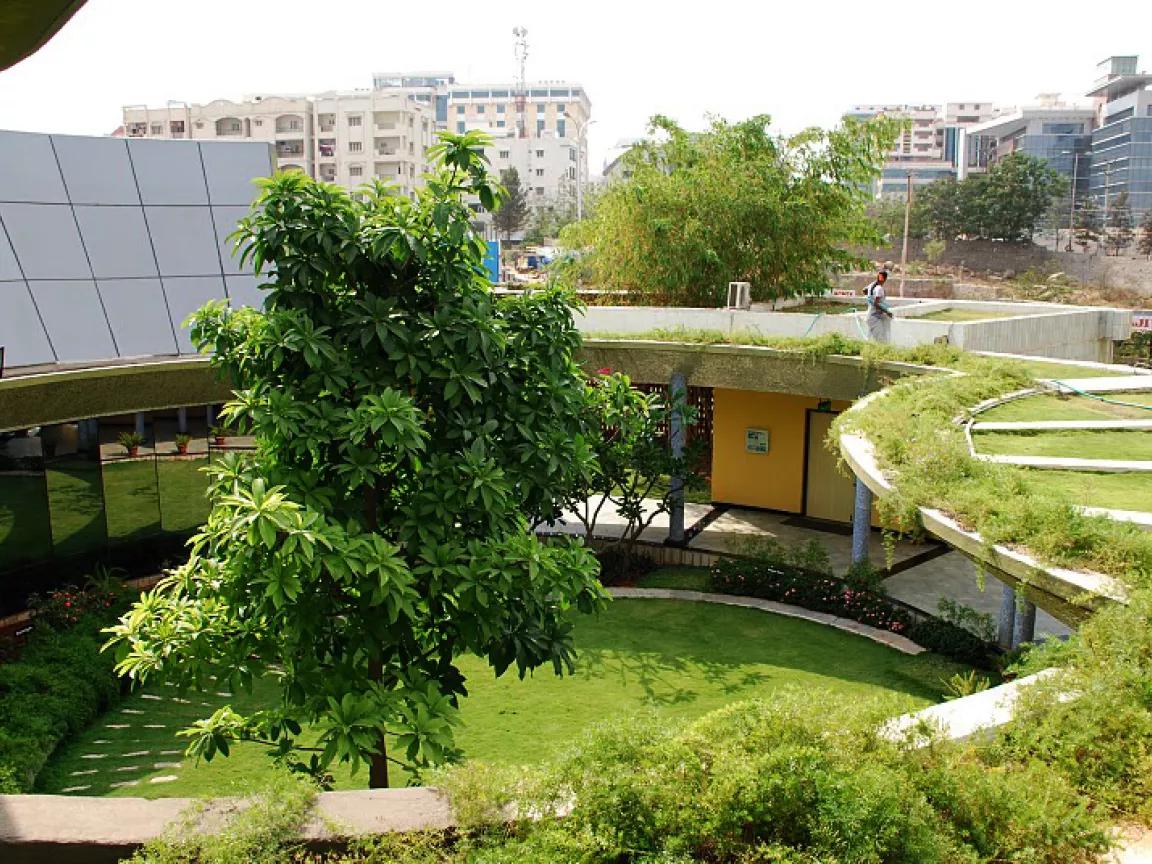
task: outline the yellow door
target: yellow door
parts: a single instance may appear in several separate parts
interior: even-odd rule
[[[837,467],[837,456],[826,448],[825,443],[830,426],[836,415],[830,412],[808,411],[806,489],[804,515],[810,518],[841,522],[851,522],[854,500],[854,485],[852,479],[841,474]]]

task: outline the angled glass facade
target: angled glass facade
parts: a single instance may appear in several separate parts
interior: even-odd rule
[[[1093,133],[1089,192],[1102,212],[1123,192],[1128,192],[1130,206],[1135,222],[1144,213],[1152,209],[1152,116],[1131,116],[1122,120],[1102,126]]]

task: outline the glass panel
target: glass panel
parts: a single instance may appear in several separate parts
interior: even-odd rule
[[[50,509],[52,539],[56,557],[63,557],[103,549],[107,540],[100,461],[94,435],[89,435],[92,424],[83,429],[80,424],[71,423],[45,428],[43,433],[48,497]]]
[[[186,453],[180,453],[176,441],[178,427],[176,415],[157,416],[154,421],[156,440],[156,462],[162,531],[174,533],[189,533],[200,527],[207,519],[209,507],[206,495],[208,479],[205,469],[209,462],[206,418],[202,409],[188,409],[187,433],[192,438],[186,443]]]
[[[9,570],[21,564],[31,563],[47,557],[51,551],[51,532],[41,444],[39,437],[29,437],[25,431],[0,433],[0,570]]]
[[[102,479],[107,512],[107,532],[110,545],[141,539],[159,533],[161,529],[159,493],[150,424],[145,425],[145,442],[133,457],[117,440],[122,433],[135,431],[131,416],[100,425],[100,442]]]

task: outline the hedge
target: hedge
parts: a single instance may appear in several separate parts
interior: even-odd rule
[[[104,639],[100,631],[122,611],[122,599],[66,590],[51,595],[18,659],[0,665],[0,793],[22,793],[32,791],[38,775],[56,748],[69,737],[81,731],[121,697],[121,684],[114,670],[114,654],[100,652]],[[83,610],[77,615],[70,611],[76,608]]]

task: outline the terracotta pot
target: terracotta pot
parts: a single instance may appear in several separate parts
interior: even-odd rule
[[[179,455],[187,455],[188,449],[188,444],[177,444],[177,450]]]
[[[128,458],[134,458],[138,457],[139,453],[139,447],[131,447],[128,451]]]
[[[214,436],[214,444],[218,446],[223,446],[226,442],[225,436]]]

